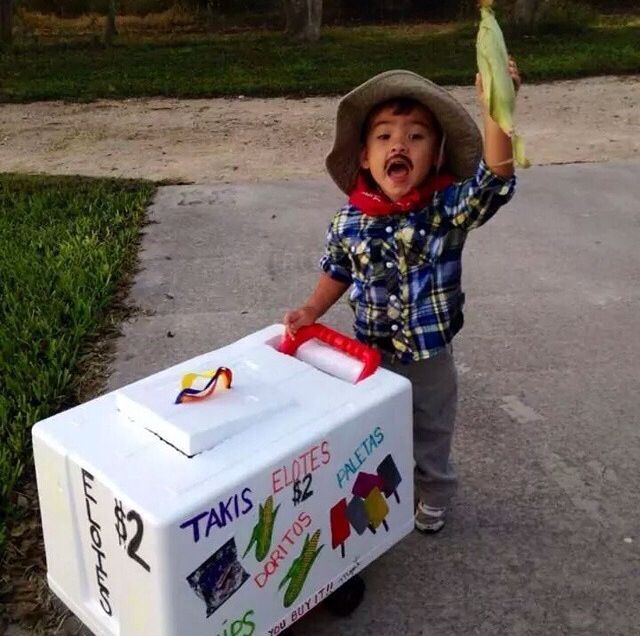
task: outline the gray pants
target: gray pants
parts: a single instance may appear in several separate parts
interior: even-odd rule
[[[413,412],[414,416],[413,431],[415,467],[415,487],[417,497],[431,507],[446,507],[457,486],[457,478],[450,457],[455,422],[457,401],[457,376],[451,346],[432,358],[407,364],[402,364],[387,354],[383,354],[382,366],[409,379],[412,383],[413,395]]]

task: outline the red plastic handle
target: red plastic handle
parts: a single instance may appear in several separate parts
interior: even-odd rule
[[[280,352],[292,356],[302,344],[313,338],[317,339],[363,362],[364,366],[356,382],[361,381],[375,372],[381,361],[381,356],[379,351],[322,324],[317,323],[307,326],[301,327],[292,338],[287,332],[283,337],[278,348]]]

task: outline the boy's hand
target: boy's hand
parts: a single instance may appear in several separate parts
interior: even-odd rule
[[[511,77],[514,83],[514,86],[516,93],[519,91],[522,81],[515,61],[513,57],[509,56],[508,70]]]
[[[293,337],[299,328],[305,326],[313,324],[316,320],[319,314],[315,308],[310,306],[305,306],[289,311],[286,313],[283,320],[287,334]]]
[[[332,279],[328,274],[322,272],[318,279],[316,286],[310,297],[306,300],[306,304],[296,309],[288,311],[284,316],[283,321],[288,335],[293,337],[299,328],[305,326],[313,324],[319,318],[336,302],[349,287],[349,283],[347,283]]]

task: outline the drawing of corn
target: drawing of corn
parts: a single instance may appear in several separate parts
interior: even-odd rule
[[[286,575],[279,585],[279,591],[289,580],[289,584],[284,596],[284,607],[286,608],[293,604],[301,592],[312,566],[321,550],[324,546],[324,544],[317,548],[321,532],[319,528],[312,536],[307,535],[306,539],[299,557],[294,560]]]
[[[259,504],[259,510],[258,521],[253,529],[250,542],[243,556],[245,557],[255,543],[255,557],[258,562],[262,561],[267,555],[271,546],[273,531],[276,517],[280,504],[273,510],[273,497],[269,496],[265,501],[264,506]]]

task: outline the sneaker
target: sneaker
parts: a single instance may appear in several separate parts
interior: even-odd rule
[[[445,523],[446,508],[437,508],[429,506],[418,500],[415,513],[415,528],[421,532],[429,534],[433,534],[438,532],[444,527]]]

